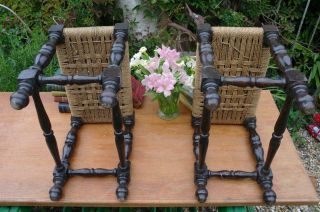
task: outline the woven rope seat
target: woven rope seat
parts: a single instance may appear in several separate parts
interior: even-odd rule
[[[212,45],[214,53],[214,67],[224,76],[254,76],[261,77],[265,76],[270,56],[270,49],[263,47],[263,28],[247,27],[212,27],[213,34]],[[219,124],[243,124],[243,121],[248,117],[254,116],[260,95],[260,88],[243,88],[231,85],[220,87],[221,102],[219,108],[212,115],[212,122]],[[201,66],[198,49],[197,47],[196,70],[194,86],[193,102],[192,115],[195,117],[201,117],[203,108],[203,95],[201,91]]]
[[[95,76],[99,75],[108,64],[109,56],[113,41],[113,26],[102,26],[99,27],[64,28],[63,33],[65,40],[63,44],[58,45],[56,51],[60,67],[63,74],[68,75],[74,75]],[[112,121],[112,114],[111,109],[104,108],[100,103],[101,85],[96,83],[90,83],[92,84],[80,85],[67,85],[65,86],[72,116],[81,118],[84,123],[106,123]],[[121,89],[118,95],[121,110],[123,117],[133,115],[131,81],[129,63],[128,43],[126,43],[126,51],[121,66]]]

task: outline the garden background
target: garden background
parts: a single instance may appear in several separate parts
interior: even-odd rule
[[[151,50],[158,46],[165,44],[183,51],[195,51],[195,46],[192,37],[196,30],[195,25],[188,15],[185,4],[189,5],[194,12],[204,17],[207,22],[215,26],[261,26],[261,24],[275,24],[280,29],[282,40],[288,49],[296,68],[307,75],[310,90],[317,100],[319,109],[320,77],[320,12],[320,5],[318,0],[201,0],[194,1],[190,0],[134,0],[130,1],[118,0],[36,0],[0,0],[0,91],[15,91],[17,84],[16,78],[20,71],[32,65],[33,59],[46,39],[47,30],[51,24],[62,23],[69,27],[111,25],[124,20],[129,21],[131,32],[129,38],[131,57],[140,47],[144,46]],[[305,116],[293,108],[290,116],[289,129],[297,147],[305,148],[310,141],[301,130],[305,128],[306,124],[311,122],[311,117]],[[273,97],[279,107],[283,104],[285,96],[283,90],[272,88]],[[57,59],[54,59],[50,66],[46,69],[46,74],[53,74],[58,67]],[[271,61],[268,72],[268,77],[277,77],[276,65]],[[145,30],[144,32],[139,31],[139,22],[143,22]]]

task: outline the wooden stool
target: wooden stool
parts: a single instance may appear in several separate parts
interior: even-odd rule
[[[313,99],[308,93],[306,76],[295,70],[285,48],[280,42],[278,29],[271,25],[266,25],[261,28],[219,27],[212,27],[208,24],[200,24],[198,28],[197,66],[193,98],[192,125],[194,129],[193,141],[196,161],[194,165],[195,177],[194,181],[197,186],[196,195],[199,202],[205,202],[208,195],[206,187],[207,179],[211,177],[234,178],[250,178],[256,180],[261,186],[264,192],[263,199],[268,205],[276,202],[276,194],[272,189],[272,178],[271,163],[278,149],[286,127],[290,109],[294,100],[301,111],[306,114],[311,114],[315,108]],[[243,124],[249,133],[249,138],[257,163],[255,172],[229,170],[215,171],[208,170],[205,161],[208,147],[210,126],[212,122],[219,124]],[[260,88],[268,87],[275,86],[283,88],[287,95],[286,99],[274,128],[267,155],[266,161],[264,161],[264,153],[259,136],[256,131],[256,123],[255,112],[260,94]],[[269,50],[268,46],[284,78],[276,79],[265,78],[265,75],[269,59]]]
[[[131,76],[129,65],[128,45],[127,41],[128,33],[128,24],[120,23],[112,27],[99,27],[65,28],[61,25],[53,25],[49,30],[49,40],[41,49],[35,60],[34,65],[19,74],[19,86],[17,92],[13,93],[10,99],[12,108],[19,110],[27,106],[29,102],[29,96],[33,97],[39,121],[48,147],[56,165],[53,174],[53,185],[49,192],[51,200],[56,201],[62,197],[62,189],[68,178],[72,176],[106,176],[111,175],[117,177],[119,185],[116,191],[117,199],[126,200],[128,193],[127,186],[130,180],[130,163],[129,159],[132,143],[132,130],[134,123],[134,117],[132,103]],[[71,169],[69,161],[77,138],[77,134],[82,125],[88,123],[106,123],[112,122],[114,130],[115,140],[120,163],[113,169],[87,169]],[[71,111],[71,128],[66,138],[61,160],[59,154],[56,139],[51,128],[51,124],[39,95],[40,85],[51,84],[65,85],[67,96]],[[43,76],[43,71],[48,65],[53,57],[56,49],[60,67],[63,74],[51,77]]]

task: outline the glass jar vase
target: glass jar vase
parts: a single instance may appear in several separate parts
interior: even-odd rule
[[[170,96],[166,97],[162,94],[157,98],[158,100],[159,107],[158,114],[161,119],[166,120],[172,120],[178,117],[179,113],[179,98],[180,92],[172,92]]]

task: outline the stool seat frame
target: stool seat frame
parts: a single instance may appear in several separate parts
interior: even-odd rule
[[[69,177],[76,176],[113,176],[117,177],[118,185],[116,192],[117,198],[121,201],[126,199],[128,194],[128,184],[130,180],[130,163],[129,158],[132,145],[132,129],[134,125],[134,115],[130,116],[122,117],[117,94],[121,86],[121,70],[120,66],[123,59],[126,47],[125,44],[128,37],[128,26],[125,22],[114,25],[114,42],[112,47],[108,66],[103,69],[101,74],[96,76],[62,75],[46,77],[43,71],[50,63],[55,53],[57,45],[64,42],[63,31],[64,25],[52,25],[49,30],[48,41],[43,45],[35,59],[34,65],[21,72],[18,77],[19,82],[17,91],[11,95],[10,100],[11,105],[14,109],[19,110],[27,106],[29,102],[29,96],[32,96],[40,124],[46,143],[55,163],[55,167],[53,173],[53,185],[49,191],[50,199],[57,202],[62,196],[62,189]],[[63,149],[61,159],[58,149],[58,145],[51,126],[50,120],[46,112],[39,94],[40,87],[46,84],[71,85],[73,84],[80,85],[89,84],[90,83],[97,83],[101,84],[103,89],[100,99],[101,104],[106,108],[112,108],[112,124],[114,129],[115,141],[119,159],[118,167],[111,169],[94,168],[70,169],[70,160],[77,138],[77,134],[83,123],[81,117],[77,117],[71,116],[71,128],[67,135]]]
[[[272,184],[273,174],[271,168],[271,164],[280,145],[284,132],[286,128],[290,110],[295,100],[299,110],[306,114],[312,114],[315,109],[314,100],[308,93],[307,84],[307,80],[304,74],[295,70],[284,46],[280,43],[279,32],[275,26],[271,25],[263,25],[264,37],[264,45],[270,47],[272,55],[283,77],[279,79],[272,79],[264,77],[228,77],[222,76],[214,66],[214,56],[212,46],[212,36],[214,32],[209,24],[204,23],[198,26],[197,33],[199,45],[198,48],[202,70],[202,77],[201,90],[204,96],[204,104],[201,118],[192,116],[192,125],[194,129],[193,141],[195,158],[194,169],[194,181],[197,187],[195,194],[199,202],[205,202],[209,193],[206,188],[207,180],[212,177],[233,178],[233,179],[250,178],[256,180],[263,190],[263,198],[266,204],[272,204],[276,202],[276,194],[272,188]],[[287,95],[279,116],[275,124],[268,150],[266,160],[264,160],[264,151],[261,144],[260,138],[256,130],[256,117],[247,117],[243,123],[249,134],[249,139],[256,162],[256,171],[225,170],[215,171],[208,169],[205,162],[209,141],[209,133],[211,125],[211,115],[219,106],[220,101],[219,88],[225,85],[230,85],[242,87],[254,87],[263,88],[272,86],[276,86],[284,89]]]

